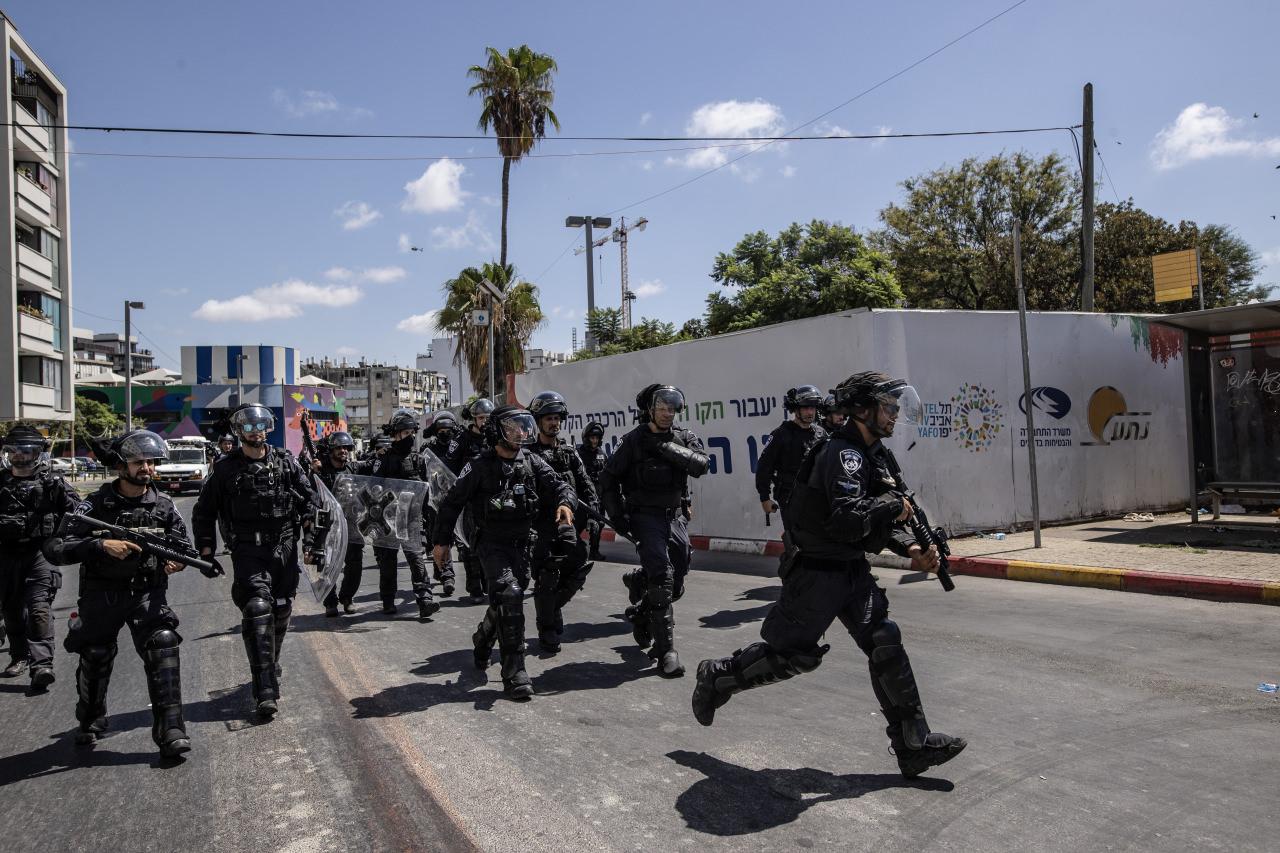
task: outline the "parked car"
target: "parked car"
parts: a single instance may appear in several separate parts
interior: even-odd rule
[[[70,474],[74,474],[77,467],[73,459],[66,457],[53,457],[50,461],[50,470],[54,473],[62,475]]]
[[[84,456],[78,456],[74,458],[78,469],[88,472],[99,472],[104,470],[104,466],[95,459]]]
[[[156,488],[174,493],[181,493],[187,491],[199,491],[209,473],[210,467],[206,452],[207,441],[199,438],[172,439],[166,442],[169,454],[169,460],[156,468]]]

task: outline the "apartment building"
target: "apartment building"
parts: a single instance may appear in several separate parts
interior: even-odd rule
[[[447,407],[450,390],[449,378],[437,372],[370,362],[363,359],[355,364],[323,358],[319,361],[305,361],[301,368],[302,374],[315,376],[345,390],[345,411],[353,429],[366,434],[371,423],[375,432],[396,410],[405,409],[421,414]]]
[[[4,88],[4,113],[9,123],[7,153],[0,177],[10,238],[0,240],[0,268],[8,272],[0,284],[6,291],[7,300],[0,300],[0,329],[0,420],[23,419],[66,422],[72,419],[74,366],[69,225],[67,138],[66,89],[21,36],[12,22],[0,11],[0,33],[10,69],[10,84]]]

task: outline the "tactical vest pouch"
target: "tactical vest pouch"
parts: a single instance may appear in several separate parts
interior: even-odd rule
[[[32,513],[12,513],[10,514],[0,515],[0,539],[14,540],[28,537]]]

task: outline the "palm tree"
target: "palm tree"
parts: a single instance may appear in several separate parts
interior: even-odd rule
[[[444,283],[445,305],[436,317],[436,329],[458,339],[453,363],[465,365],[475,389],[484,389],[486,395],[493,397],[496,392],[488,387],[488,330],[484,327],[471,325],[471,311],[488,307],[488,298],[478,283],[485,277],[507,294],[505,302],[495,305],[491,320],[495,325],[495,378],[501,388],[505,374],[519,372],[524,368],[523,350],[528,345],[533,333],[545,321],[537,297],[537,288],[529,282],[520,281],[513,266],[488,262],[479,268],[469,267],[462,270],[457,277]]]
[[[510,165],[530,152],[538,140],[544,138],[548,120],[558,132],[561,126],[551,107],[554,98],[553,76],[558,66],[552,57],[532,51],[526,44],[508,50],[506,54],[488,46],[488,64],[471,66],[467,75],[475,81],[467,94],[483,96],[483,108],[478,123],[480,130],[487,132],[492,128],[496,134],[498,149],[503,158],[501,193],[502,216],[499,264],[505,268],[507,261],[507,234]]]

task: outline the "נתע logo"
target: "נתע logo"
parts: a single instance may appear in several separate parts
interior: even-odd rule
[[[1081,445],[1106,446],[1116,442],[1139,441],[1146,440],[1149,435],[1152,412],[1130,411],[1127,402],[1119,390],[1111,386],[1102,386],[1095,390],[1090,398],[1087,409],[1087,419],[1090,431],[1096,440],[1088,442],[1081,442]]]

